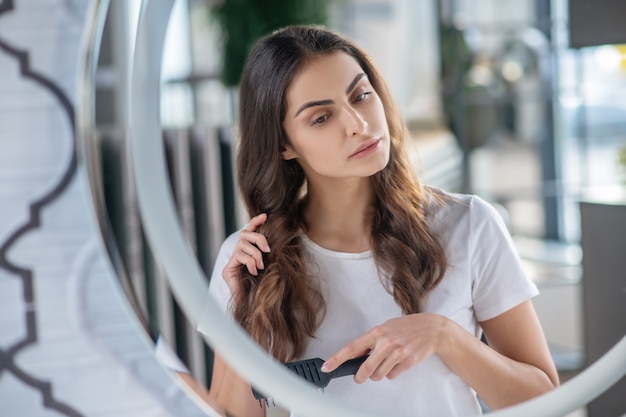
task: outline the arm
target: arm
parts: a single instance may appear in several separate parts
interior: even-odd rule
[[[552,360],[540,325],[531,302],[527,301],[494,318],[481,323],[489,346],[481,342],[454,322],[448,321],[437,352],[443,361],[472,387],[491,409],[496,409],[506,407],[532,398],[559,386],[558,375]]]
[[[163,335],[159,335],[155,344],[155,357],[160,363],[164,367],[170,371],[174,372],[186,390],[192,392],[201,400],[207,403],[214,410],[219,409],[215,405],[214,401],[210,400],[208,393],[204,385],[196,381],[194,377],[189,370],[162,336]]]
[[[227,310],[228,301],[239,289],[239,273],[241,266],[245,265],[249,272],[254,275],[258,275],[258,270],[264,268],[261,247],[266,253],[270,250],[267,241],[263,235],[255,232],[257,227],[266,220],[267,214],[262,214],[255,217],[238,233],[236,243],[232,242],[232,250],[230,245],[223,244],[215,264],[209,290],[212,296]],[[229,417],[258,417],[265,416],[265,410],[252,394],[251,385],[231,368],[216,351],[214,356],[212,382],[208,395],[209,404],[217,404],[216,410]],[[200,324],[198,329],[202,331]]]
[[[458,235],[453,236],[461,244],[452,248],[468,261],[468,270],[462,269],[462,262],[457,265],[459,276],[471,281],[473,314],[479,320],[489,344],[485,344],[458,324],[441,315],[429,313],[411,314],[389,320],[349,343],[327,360],[325,371],[331,371],[344,361],[370,352],[370,356],[355,375],[355,382],[393,378],[436,353],[447,366],[477,392],[490,408],[500,408],[518,403],[551,390],[559,384],[557,374],[549,353],[547,345],[530,299],[536,293],[527,279],[506,228],[493,208],[480,199],[474,199],[464,219],[459,221]]]
[[[545,392],[559,385],[557,373],[553,363],[539,322],[530,299],[537,291],[531,288],[509,233],[501,218],[492,206],[479,198],[473,198],[470,209],[468,257],[471,261],[470,272],[473,279],[472,294],[474,313],[481,325],[489,346],[474,342],[475,338],[453,323],[449,323],[439,354],[449,367],[468,382],[491,408],[500,408],[526,400]],[[499,313],[491,314],[495,305],[499,306]],[[517,303],[509,302],[517,297],[527,297],[518,299]],[[457,350],[463,344],[466,353]],[[459,361],[469,360],[467,364],[461,365]]]
[[[213,372],[211,386],[208,396],[209,403],[219,405],[217,411],[226,416],[241,417],[265,417],[265,410],[261,403],[254,398],[250,384],[242,378],[216,353],[214,357]]]
[[[530,301],[527,301],[482,324],[490,346],[486,345],[459,325],[443,316],[429,313],[413,314],[392,319],[352,341],[327,360],[323,370],[328,373],[347,360],[369,352],[371,356],[362,364],[355,377],[355,382],[361,383],[368,379],[376,381],[385,378],[393,379],[406,370],[436,353],[450,369],[466,381],[481,397],[490,408],[497,409],[521,402],[546,392],[558,386],[558,377],[547,348],[542,331]]]
[[[208,392],[203,384],[198,383],[194,377],[191,374],[183,372],[176,372],[177,375],[184,384],[195,394],[202,400],[208,404],[213,410],[218,410],[214,401],[209,398]]]

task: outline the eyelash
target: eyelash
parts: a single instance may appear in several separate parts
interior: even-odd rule
[[[353,101],[355,103],[359,103],[364,101],[367,100],[368,96],[373,93],[367,91],[357,95]],[[311,126],[315,126],[324,123],[330,116],[329,114],[325,114],[317,118],[312,121]]]
[[[311,126],[315,126],[323,123],[328,119],[329,115],[330,114],[325,114],[317,118],[312,121]]]
[[[362,93],[361,93],[356,96],[354,101],[357,102],[361,102],[367,99],[371,92],[367,91]],[[363,97],[361,99],[357,100],[359,97]]]

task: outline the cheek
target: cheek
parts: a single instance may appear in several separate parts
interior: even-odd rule
[[[311,140],[303,150],[303,154],[311,165],[326,166],[332,164],[339,154],[335,145],[334,147],[332,141],[327,142],[316,136],[310,139]]]
[[[387,122],[384,108],[381,100],[377,97],[376,103],[372,106],[370,115],[377,125],[378,128],[385,128],[385,131],[387,126]]]
[[[324,135],[316,134],[306,138],[307,142],[300,143],[298,148],[299,154],[299,161],[304,168],[307,167],[313,171],[324,175],[335,172],[341,167],[342,162],[341,157],[343,151],[337,147],[338,140],[332,140],[331,135]]]
[[[307,163],[314,162],[321,160],[323,156],[328,152],[328,148],[321,138],[318,134],[298,132],[300,134],[292,136],[290,149],[292,149],[292,152],[299,160],[309,162]]]

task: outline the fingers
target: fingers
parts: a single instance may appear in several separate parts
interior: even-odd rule
[[[252,243],[258,247],[261,251],[268,253],[270,252],[270,248],[265,236],[259,233],[256,233],[256,229],[267,220],[267,213],[261,213],[251,219],[249,223],[244,227],[240,234],[240,242],[242,238],[243,238],[250,243]]]
[[[266,213],[262,213],[252,218],[251,219],[247,225],[243,228],[243,230],[250,231],[255,231],[257,227],[264,223],[267,218],[267,214]]]
[[[325,372],[332,372],[345,361],[369,353],[367,360],[360,366],[354,377],[355,382],[362,383],[369,379],[373,381],[378,381],[385,378],[392,379],[424,360],[435,352],[430,341],[434,338],[428,330],[429,326],[421,325],[419,319],[426,320],[430,317],[426,315],[408,315],[390,320],[382,325],[377,326],[358,338],[347,344],[326,360],[321,370]]]
[[[263,253],[268,253],[271,251],[266,238],[263,234],[256,232],[257,228],[266,221],[267,215],[263,213],[252,218],[248,224],[241,230],[238,241],[229,261],[225,267],[223,272],[224,278],[228,281],[232,280],[232,276],[237,275],[237,271],[240,265],[244,265],[250,274],[257,276],[259,271],[265,268],[263,261]]]
[[[331,358],[333,366],[330,372],[347,360],[352,358],[361,356],[369,351],[369,356],[365,362],[360,366],[354,377],[355,382],[361,384],[369,379],[373,381],[379,381],[385,378],[392,379],[407,369],[411,366],[406,360],[407,359],[404,355],[401,350],[388,350],[378,347],[371,350],[366,350],[359,354],[349,355],[343,349]],[[351,357],[343,359],[346,355]],[[322,368],[323,371],[328,372],[324,368]],[[348,351],[353,348],[347,348]]]
[[[232,271],[236,272],[242,264],[245,266],[249,273],[255,276],[258,275],[258,269],[264,269],[264,265],[261,251],[255,246],[247,242],[239,242],[234,253],[224,269],[229,273]]]
[[[388,355],[382,354],[379,350],[372,359],[371,363],[359,370],[362,373],[355,375],[355,379],[360,383],[368,379],[375,381],[379,381],[385,378],[392,379],[404,370],[409,369],[406,365],[405,358],[400,350],[393,350]]]
[[[359,357],[364,355],[370,353],[369,357],[363,362],[354,376],[354,381],[360,384],[364,382],[368,379],[379,380],[385,377],[390,369],[394,366],[392,360],[388,361],[384,354],[381,350],[369,349],[370,343],[367,342],[368,335],[355,340],[342,348],[335,354],[326,360],[322,366],[321,370],[328,373],[333,371],[347,360]]]
[[[258,270],[265,268],[263,261],[263,253],[270,253],[270,248],[266,238],[263,234],[255,232],[257,228],[267,220],[267,214],[263,213],[252,218],[240,233],[239,240],[235,251],[233,257],[240,265],[245,265],[248,271],[253,275],[258,275]]]
[[[370,344],[368,340],[368,335],[366,334],[346,345],[336,353],[325,361],[321,368],[322,371],[328,373],[333,371],[345,361],[365,355],[370,351]],[[366,361],[361,367],[368,361]]]
[[[361,366],[354,377],[355,382],[362,383],[369,379],[376,381],[382,380],[383,378],[388,377],[390,372],[397,366],[398,362],[402,360],[397,351],[386,352],[381,349],[373,349],[368,358]]]

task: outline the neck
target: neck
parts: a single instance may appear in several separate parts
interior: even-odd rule
[[[304,212],[304,217],[307,224],[306,232],[310,239],[325,248],[342,252],[362,252],[370,249],[370,235],[371,225],[370,216],[372,205],[373,194],[369,178],[352,181],[345,181],[339,186],[326,186],[322,187],[309,184]]]

